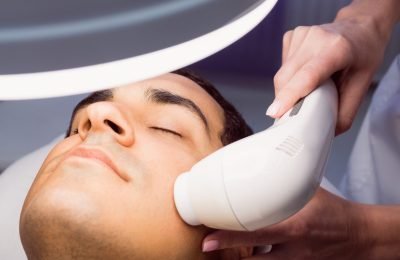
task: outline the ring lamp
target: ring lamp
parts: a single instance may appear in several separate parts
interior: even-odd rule
[[[0,100],[15,100],[45,98],[78,94],[124,85],[149,78],[192,64],[217,52],[239,39],[261,22],[276,4],[277,0],[190,0],[179,0],[159,1],[155,0],[127,1],[90,0],[80,1],[60,1],[43,0],[31,1],[9,0],[0,2],[0,17],[5,17],[5,21],[0,24]]]

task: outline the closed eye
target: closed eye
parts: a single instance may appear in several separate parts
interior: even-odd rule
[[[181,134],[176,132],[169,129],[157,127],[149,127],[152,129],[158,130],[163,132],[175,135],[181,138],[184,137]]]

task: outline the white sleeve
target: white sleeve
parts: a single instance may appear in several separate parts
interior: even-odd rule
[[[341,189],[345,196],[360,202],[374,204],[396,204],[400,203],[400,191],[399,187],[400,181],[400,56],[397,56],[375,92],[366,116],[362,125],[349,159],[348,169],[341,185]]]

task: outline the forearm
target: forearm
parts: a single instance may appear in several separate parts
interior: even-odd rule
[[[365,253],[365,259],[400,259],[400,206],[388,206],[366,205],[358,205],[358,216],[356,216],[357,222],[358,232],[360,240],[363,246],[359,248]]]
[[[336,16],[335,21],[339,21],[345,19],[353,19],[356,21],[364,21],[367,23],[373,23],[373,27],[377,30],[379,34],[386,39],[389,39],[392,31],[395,25],[400,19],[400,0],[354,0],[351,4],[341,9]]]

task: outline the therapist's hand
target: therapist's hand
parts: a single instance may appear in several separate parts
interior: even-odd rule
[[[263,229],[252,232],[217,231],[207,236],[203,242],[203,250],[207,251],[211,249],[234,248],[241,246],[254,246],[271,244],[272,248],[271,252],[261,255],[256,255],[246,259],[357,259],[368,259],[369,250],[367,239],[365,239],[366,233],[366,226],[362,218],[365,214],[358,205],[342,199],[320,188],[310,202],[300,211],[290,218],[282,222]]]
[[[383,18],[373,16],[374,10],[380,8],[380,4],[373,4],[359,7],[360,4],[348,7],[339,12],[334,23],[307,27],[303,25],[285,33],[283,41],[282,66],[276,74],[274,80],[276,99],[267,111],[267,115],[278,118],[286,112],[301,98],[306,96],[320,84],[330,77],[333,78],[338,88],[339,96],[339,107],[336,134],[339,134],[349,129],[366,92],[373,78],[374,73],[380,64],[393,26],[393,22],[384,20]],[[365,15],[361,11],[369,12],[371,15]],[[391,18],[387,11],[387,19]]]

